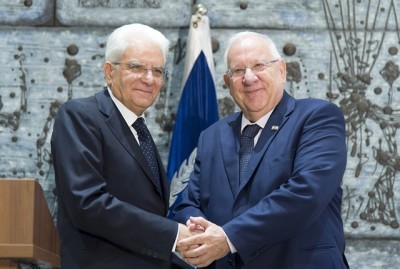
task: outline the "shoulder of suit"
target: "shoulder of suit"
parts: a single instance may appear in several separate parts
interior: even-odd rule
[[[228,123],[229,124],[234,121],[238,120],[238,117],[241,117],[241,112],[234,112],[218,120],[214,125],[224,125]]]
[[[71,113],[69,112],[75,113],[84,112],[82,111],[87,111],[89,107],[97,106],[96,101],[94,96],[88,96],[90,97],[75,98],[67,101],[61,104],[59,109],[60,111],[64,110],[67,113]]]
[[[230,114],[225,117],[221,118],[217,121],[208,127],[205,131],[206,132],[211,132],[223,129],[230,125],[237,120],[241,116],[241,112],[235,112],[231,114]]]
[[[312,98],[306,98],[304,99],[296,99],[295,111],[296,110],[309,111],[313,111],[323,109],[321,110],[329,111],[332,113],[335,111],[339,113],[340,112],[341,114],[341,111],[339,107],[334,103],[327,100]]]
[[[63,106],[75,107],[76,106],[89,105],[91,103],[95,103],[95,98],[94,96],[91,96],[87,97],[76,98],[69,100],[64,103],[63,102]]]
[[[296,101],[296,106],[309,106],[313,107],[324,106],[329,104],[332,103],[326,100],[314,98],[305,98],[303,99],[295,99]]]

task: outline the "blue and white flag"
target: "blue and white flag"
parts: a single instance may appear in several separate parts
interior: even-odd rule
[[[196,153],[196,149],[199,136],[202,131],[218,120],[218,110],[214,80],[214,62],[212,57],[211,38],[208,17],[204,14],[197,13],[192,16],[186,48],[186,55],[185,64],[183,72],[183,88],[175,122],[171,141],[167,173],[171,186],[171,190],[169,203],[171,210],[176,203],[181,200],[181,193],[187,185],[189,176],[193,169],[193,164]]]

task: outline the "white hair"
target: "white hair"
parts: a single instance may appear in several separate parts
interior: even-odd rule
[[[266,42],[266,49],[270,52],[274,59],[280,59],[281,57],[277,49],[275,44],[270,37],[264,34],[256,33],[257,32],[243,31],[245,32],[240,32],[232,36],[228,41],[228,45],[224,55],[224,60],[227,67],[229,68],[228,63],[228,53],[232,45],[237,41],[243,39],[254,37],[259,37],[265,40]]]
[[[121,56],[130,45],[135,42],[136,39],[142,39],[149,40],[153,42],[159,46],[162,51],[164,60],[164,64],[166,63],[169,46],[170,42],[162,33],[155,29],[143,24],[135,23],[133,24],[125,25],[118,28],[113,31],[108,38],[106,47],[105,56],[106,61],[114,62],[118,62]]]

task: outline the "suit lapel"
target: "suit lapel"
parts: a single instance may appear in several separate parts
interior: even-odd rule
[[[251,176],[252,176],[264,155],[265,155],[269,146],[287,120],[290,114],[294,108],[294,99],[285,92],[282,99],[271,115],[265,126],[262,130],[262,132],[247,166],[239,191],[247,184]]]
[[[145,158],[138,143],[137,142],[122,116],[114,104],[107,90],[106,90],[96,95],[100,111],[108,117],[105,118],[105,122],[121,144],[128,152],[138,163],[155,186],[157,186],[155,179]],[[165,180],[164,171],[163,167],[161,167],[160,172],[160,176],[162,180]],[[157,151],[157,158],[160,169],[161,161],[159,155]],[[158,190],[161,196],[163,196],[162,191]],[[164,183],[163,185],[164,189],[166,187]]]
[[[236,113],[233,117],[233,119],[227,122],[227,125],[221,129],[220,135],[220,139],[222,153],[223,157],[224,165],[229,182],[233,196],[236,197],[238,192],[239,186],[239,158],[240,136],[241,119],[242,113]]]

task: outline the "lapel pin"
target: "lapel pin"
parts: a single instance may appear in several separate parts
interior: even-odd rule
[[[277,131],[279,128],[279,126],[273,125],[271,128],[272,131]]]

